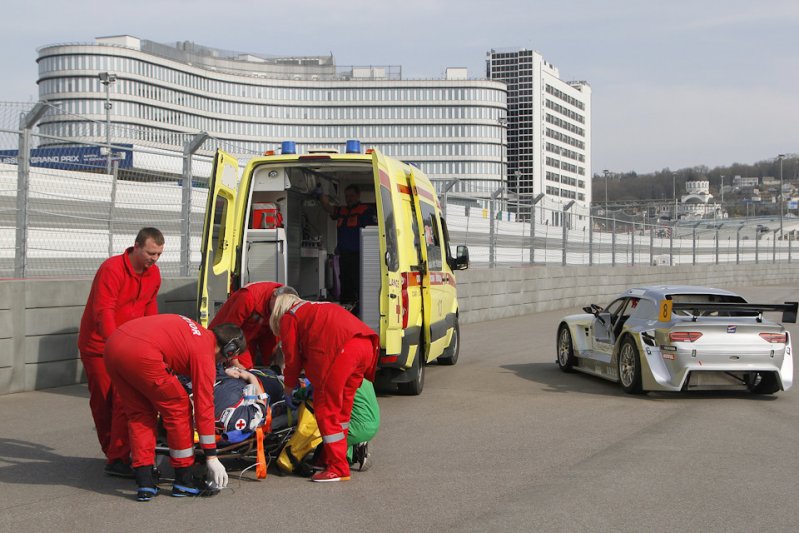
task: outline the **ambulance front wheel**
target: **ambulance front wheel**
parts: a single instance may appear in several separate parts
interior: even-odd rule
[[[398,383],[398,393],[405,395],[420,395],[424,386],[424,374],[425,374],[422,350],[422,346],[419,346],[412,367],[406,371],[412,373],[413,377],[410,382]]]
[[[456,317],[450,343],[448,347],[444,351],[444,352],[438,359],[439,364],[444,365],[455,365],[458,359],[460,342],[459,325]]]

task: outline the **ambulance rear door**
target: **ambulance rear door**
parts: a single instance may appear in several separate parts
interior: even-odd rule
[[[414,174],[414,169],[412,165],[406,173],[407,184],[412,208],[412,215],[416,223],[415,226],[419,232],[418,240],[421,244],[418,249],[419,264],[411,266],[412,273],[418,273],[420,284],[422,319],[422,329],[424,341],[420,343],[420,354],[424,357],[423,361],[427,361],[429,357],[431,342],[432,305],[430,286],[431,288],[430,273],[428,265],[427,247],[425,246],[424,221]]]
[[[231,272],[235,263],[234,229],[235,225],[235,203],[239,169],[237,160],[221,150],[217,150],[210,179],[201,249],[201,260],[198,293],[198,320],[203,326],[207,325],[227,298],[229,293]]]
[[[382,283],[380,290],[380,333],[382,348],[381,357],[384,363],[396,363],[402,351],[403,327],[403,316],[407,322],[407,309],[403,307],[402,281],[395,214],[401,206],[398,205],[397,192],[392,186],[390,162],[376,150],[372,154],[376,195],[375,196],[380,235],[380,251],[382,259],[380,265]]]

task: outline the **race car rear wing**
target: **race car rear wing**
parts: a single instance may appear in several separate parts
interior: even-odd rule
[[[797,311],[799,307],[799,302],[786,302],[782,304],[729,303],[708,303],[672,302],[671,307],[673,311],[688,311],[692,315],[695,322],[699,316],[707,316],[706,313],[711,312],[725,313],[726,316],[735,316],[735,313],[757,312],[759,316],[757,320],[762,320],[762,314],[765,312],[782,312],[782,322],[791,323],[796,323],[797,319]]]

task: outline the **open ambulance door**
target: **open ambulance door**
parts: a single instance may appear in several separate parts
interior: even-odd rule
[[[432,299],[430,289],[431,285],[428,264],[427,249],[425,245],[425,239],[423,217],[416,185],[413,167],[406,172],[407,186],[409,190],[415,225],[419,233],[418,238],[420,245],[418,249],[419,264],[411,267],[414,272],[418,273],[420,283],[422,315],[422,335],[419,346],[419,353],[423,358],[421,363],[426,363],[428,359],[431,345]]]
[[[397,191],[392,188],[389,163],[376,149],[372,154],[375,184],[377,213],[380,235],[381,279],[388,281],[381,284],[380,295],[380,317],[381,359],[386,363],[397,363],[402,351],[403,330],[407,325],[408,316],[407,301],[407,291],[403,296],[398,239],[395,212],[401,207],[396,197]]]
[[[200,272],[198,294],[198,321],[206,327],[217,311],[226,300],[229,293],[231,271],[235,264],[234,228],[235,224],[235,201],[239,167],[236,159],[221,150],[217,150],[209,183],[209,188],[202,239]]]

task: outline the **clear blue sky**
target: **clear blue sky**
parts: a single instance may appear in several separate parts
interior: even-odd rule
[[[375,0],[209,1],[27,0],[6,8],[0,21],[0,59],[3,69],[0,101],[28,101],[37,99],[36,47],[61,42],[91,42],[95,36],[125,34],[165,43],[188,40],[219,48],[279,55],[319,55],[333,52],[339,65],[402,65],[404,78],[440,77],[447,66],[467,66],[472,77],[485,76],[484,55],[491,48],[522,47],[536,49],[560,69],[563,79],[587,80],[593,88],[593,171],[645,171],[705,164],[709,166],[774,158],[778,153],[799,153],[799,3],[795,0],[654,1],[650,0],[565,1],[511,0],[408,0],[394,2]]]

